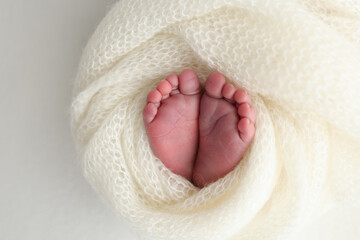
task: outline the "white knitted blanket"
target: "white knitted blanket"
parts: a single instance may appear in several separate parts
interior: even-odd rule
[[[125,0],[117,3],[103,20],[90,40],[84,52],[75,84],[72,108],[72,127],[85,177],[107,203],[146,239],[287,239],[312,218],[341,203],[360,207],[360,1],[335,0],[156,0]],[[147,93],[169,74],[179,73],[186,68],[195,69],[203,83],[208,74],[216,70],[222,72],[230,82],[250,92],[258,117],[254,142],[237,168],[220,180],[202,189],[198,189],[186,180],[172,173],[155,157],[150,149],[142,119]]]

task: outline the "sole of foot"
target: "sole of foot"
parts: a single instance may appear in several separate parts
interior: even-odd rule
[[[244,89],[236,89],[232,84],[226,83],[225,78],[221,73],[213,72],[207,79],[205,83],[205,92],[201,98],[199,122],[199,149],[193,173],[193,183],[199,187],[203,187],[223,177],[234,169],[240,161],[253,140],[255,129],[256,113],[252,106],[249,94]]]
[[[151,91],[148,95],[147,100],[147,104],[143,111],[143,118],[150,144],[155,156],[159,158],[169,170],[191,181],[193,168],[197,153],[199,137],[199,109],[201,93],[201,86],[197,75],[194,71],[186,69],[178,75],[172,74],[158,84],[155,90]]]

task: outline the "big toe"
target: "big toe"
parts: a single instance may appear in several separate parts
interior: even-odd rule
[[[179,76],[179,89],[182,94],[187,95],[192,95],[197,94],[201,92],[201,85],[199,79],[197,75],[193,70],[187,69],[183,71],[182,71]]]

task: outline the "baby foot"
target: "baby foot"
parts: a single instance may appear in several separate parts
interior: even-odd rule
[[[198,77],[194,71],[190,70],[185,70],[178,76],[175,74],[170,75],[158,84],[156,89],[152,91],[148,94],[147,101],[148,102],[143,111],[143,118],[151,147],[154,153],[164,164],[168,168],[176,174],[180,175],[191,181],[193,167],[197,152],[199,135],[198,130],[199,111],[201,87]]]
[[[205,92],[202,97],[200,105],[199,128],[200,135],[199,149],[194,169],[193,177],[193,181],[196,186],[202,187],[223,177],[236,167],[254,138],[256,114],[252,106],[250,97],[245,90],[235,88],[232,84],[226,83],[223,75],[217,72],[213,72],[208,78],[205,84]]]

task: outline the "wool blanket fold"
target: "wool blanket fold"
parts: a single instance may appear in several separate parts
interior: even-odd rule
[[[75,83],[71,112],[72,129],[85,177],[104,200],[136,230],[143,239],[289,239],[309,220],[340,204],[349,204],[360,208],[360,2],[335,0],[217,0],[151,1],[133,0],[117,2],[98,27],[85,48]],[[258,116],[254,141],[244,157],[236,168],[223,178],[202,189],[197,188],[185,179],[172,173],[152,154],[142,120],[142,110],[146,103],[147,93],[169,74],[178,73],[189,67],[197,72],[202,83],[213,70],[224,74],[229,82],[240,88],[245,88],[251,96]]]

